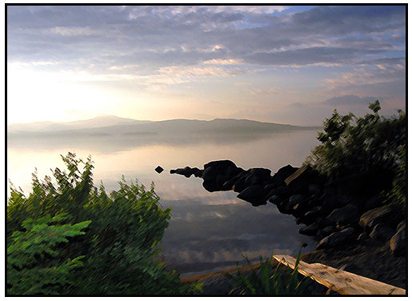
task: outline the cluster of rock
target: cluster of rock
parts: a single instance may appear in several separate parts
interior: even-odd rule
[[[299,168],[288,165],[281,168],[272,176],[270,170],[265,168],[253,168],[245,170],[237,166],[231,160],[211,161],[204,165],[204,169],[187,167],[169,171],[170,173],[183,175],[188,177],[192,175],[203,179],[203,187],[210,192],[232,190],[239,193],[237,197],[250,203],[254,206],[264,205],[268,202],[275,204],[281,213],[294,215],[297,223],[305,225],[298,231],[304,235],[312,236],[318,241],[317,249],[328,249],[352,242],[361,243],[372,240],[382,243],[389,242],[392,251],[395,256],[406,256],[407,243],[406,232],[406,222],[398,210],[389,205],[385,205],[380,195],[383,183],[388,180],[378,174],[359,174],[332,181],[322,176],[315,170],[306,165]]]

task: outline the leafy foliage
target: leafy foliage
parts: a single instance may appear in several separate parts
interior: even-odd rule
[[[89,295],[157,295],[186,294],[194,292],[199,286],[180,283],[179,275],[174,271],[170,272],[165,269],[165,264],[157,258],[160,250],[157,246],[161,240],[171,215],[171,208],[163,209],[159,203],[159,198],[155,193],[153,183],[148,190],[136,181],[128,185],[123,178],[119,183],[120,188],[108,195],[103,185],[98,188],[93,185],[92,173],[93,163],[90,158],[85,162],[76,158],[75,154],[70,153],[62,158],[66,165],[67,172],[56,168],[53,173],[54,180],[47,176],[43,182],[39,180],[37,174],[33,174],[33,192],[26,198],[22,192],[12,187],[7,209],[7,241],[9,248],[16,244],[14,239],[23,233],[29,233],[27,228],[31,220],[41,221],[42,227],[35,227],[39,234],[47,237],[48,233],[52,236],[52,240],[67,244],[63,248],[53,251],[53,245],[47,248],[46,256],[42,259],[48,267],[56,269],[68,258],[75,258],[71,261],[68,261],[64,271],[70,272],[70,282],[62,280],[60,286],[53,291],[38,291],[44,294]],[[46,227],[43,219],[48,216],[57,219],[63,215],[67,222],[74,225],[75,229],[61,228],[70,231],[56,233],[52,225]],[[22,294],[17,283],[8,272],[9,294]],[[80,226],[85,221],[92,221],[83,235],[74,235]],[[15,257],[16,253],[10,253],[7,260],[17,266],[21,258]],[[69,242],[62,240],[62,235],[70,236]],[[34,286],[30,278],[25,285]],[[78,170],[80,163],[84,165],[83,171]],[[28,240],[27,244],[31,245],[34,241]],[[77,265],[82,258],[82,266]],[[75,264],[76,269],[68,269]],[[23,261],[22,271],[26,269]],[[31,264],[37,268],[37,263]]]
[[[7,250],[7,254],[8,258],[7,262],[8,284],[10,285],[9,294],[30,295],[35,295],[39,294],[52,295],[58,294],[62,287],[70,285],[69,273],[75,268],[83,265],[82,260],[85,256],[79,256],[73,259],[68,259],[59,257],[60,245],[68,243],[67,237],[73,237],[86,234],[82,230],[88,226],[91,221],[86,221],[72,225],[70,224],[56,224],[64,220],[65,214],[60,214],[52,218],[48,215],[37,220],[28,219],[23,222],[24,231],[15,231],[11,237],[11,243]]]
[[[391,194],[393,198],[401,202],[406,196],[406,157],[407,121],[405,113],[399,110],[398,115],[387,118],[378,114],[381,108],[378,100],[368,106],[374,112],[358,118],[353,114],[341,115],[335,110],[331,118],[324,120],[324,131],[318,134],[318,140],[322,143],[312,151],[312,155],[308,157],[307,163],[312,164],[317,170],[331,178],[340,178],[361,173],[372,175],[384,175],[387,180],[388,187],[392,187],[392,180],[396,178],[395,182],[396,190]]]
[[[241,272],[239,267],[235,276],[228,274],[225,275],[236,283],[236,287],[231,292],[231,294],[250,295],[300,295],[305,294],[305,290],[310,284],[310,280],[307,278],[299,279],[298,267],[300,259],[301,251],[300,250],[297,257],[295,267],[293,271],[281,269],[281,263],[278,263],[275,268],[273,261],[269,259],[264,260],[260,258],[259,270],[252,270],[249,276],[247,273]],[[250,261],[246,259],[249,265]]]

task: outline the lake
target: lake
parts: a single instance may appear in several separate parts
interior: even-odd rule
[[[75,152],[78,158],[87,158],[90,154],[95,163],[94,178],[96,184],[103,183],[107,191],[117,189],[120,178],[123,174],[128,182],[137,178],[139,183],[149,187],[151,182],[155,182],[155,190],[160,197],[162,206],[172,206],[172,217],[161,244],[163,258],[169,268],[177,269],[182,277],[232,267],[238,262],[243,263],[245,256],[255,262],[260,256],[267,257],[273,254],[296,254],[302,242],[309,243],[306,252],[314,249],[315,243],[311,238],[298,233],[300,226],[296,224],[293,217],[279,213],[275,205],[269,203],[263,206],[256,207],[236,197],[237,193],[231,191],[210,193],[203,189],[201,179],[193,177],[189,178],[169,173],[170,169],[188,166],[202,169],[204,164],[210,161],[228,159],[246,170],[253,167],[262,167],[270,169],[273,175],[279,168],[288,164],[299,167],[317,144],[316,130],[302,130],[279,133],[242,137],[231,137],[215,139],[178,140],[152,141],[148,138],[132,137],[123,142],[121,138],[100,137],[64,139],[60,137],[48,138],[17,139],[9,136],[7,158],[7,177],[16,187],[20,186],[27,195],[31,190],[31,174],[37,168],[40,179],[47,175],[52,175],[50,169],[65,167],[59,155]],[[160,175],[153,170],[159,165],[166,169]]]

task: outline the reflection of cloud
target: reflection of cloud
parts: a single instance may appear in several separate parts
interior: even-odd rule
[[[274,251],[289,254],[298,249],[302,241],[307,241],[310,245],[308,250],[314,247],[314,242],[308,237],[303,236],[298,233],[299,226],[295,224],[293,217],[279,213],[274,205],[270,204],[261,207],[241,206],[235,204],[217,205],[206,205],[196,202],[176,203],[173,207],[173,215],[184,216],[190,213],[193,218],[189,221],[181,219],[172,219],[162,242],[163,255],[176,269],[179,265],[187,271],[214,267],[205,263],[215,263],[219,265],[225,262],[229,265],[237,261],[242,261],[242,254],[247,256],[251,259],[261,256],[270,256]],[[216,212],[225,218],[216,218]],[[183,264],[194,263],[190,267]],[[207,212],[214,213],[208,216]]]

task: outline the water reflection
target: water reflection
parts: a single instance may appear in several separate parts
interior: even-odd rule
[[[249,204],[236,198],[235,193],[231,192],[226,192],[217,197],[223,200],[222,204],[217,204],[215,196],[210,196],[201,200],[161,201],[166,206],[173,206],[173,216],[162,243],[162,247],[164,251],[164,257],[169,266],[178,270],[186,276],[192,275],[222,267],[231,267],[235,262],[243,260],[242,254],[246,256],[253,261],[257,260],[259,256],[268,257],[274,254],[291,254],[296,253],[302,242],[306,242],[310,245],[304,250],[309,251],[314,249],[316,243],[309,238],[298,233],[299,226],[295,224],[293,216],[280,214],[274,204],[258,207],[253,207]],[[207,198],[215,198],[213,205],[208,202]]]
[[[203,163],[215,160],[230,159],[245,170],[254,167],[264,167],[275,171],[287,164],[299,166],[316,144],[316,131],[296,131],[296,132],[271,135],[256,135],[245,137],[233,136],[210,139],[202,137],[179,140],[173,139],[162,141],[139,137],[120,137],[114,138],[96,137],[92,139],[76,138],[62,140],[57,137],[50,139],[40,138],[8,139],[7,177],[17,186],[21,186],[27,195],[31,189],[31,174],[36,166],[40,178],[51,174],[50,168],[65,167],[59,155],[74,151],[80,159],[91,155],[95,163],[94,178],[97,185],[102,181],[108,191],[118,189],[118,182],[123,174],[127,180],[139,179],[139,183],[149,186],[153,181],[163,207],[172,206],[172,219],[162,242],[163,256],[170,267],[177,268],[184,276],[218,268],[230,267],[238,261],[243,261],[242,253],[251,259],[261,256],[269,256],[273,253],[284,254],[291,254],[299,248],[303,240],[309,243],[307,250],[314,247],[307,236],[298,235],[298,227],[291,216],[279,214],[276,207],[271,204],[259,207],[253,207],[248,203],[236,198],[237,194],[231,191],[210,193],[202,188],[202,179],[178,176],[169,174],[169,170],[184,166],[189,166],[203,168]],[[159,165],[166,170],[160,174],[156,173],[154,168]]]

